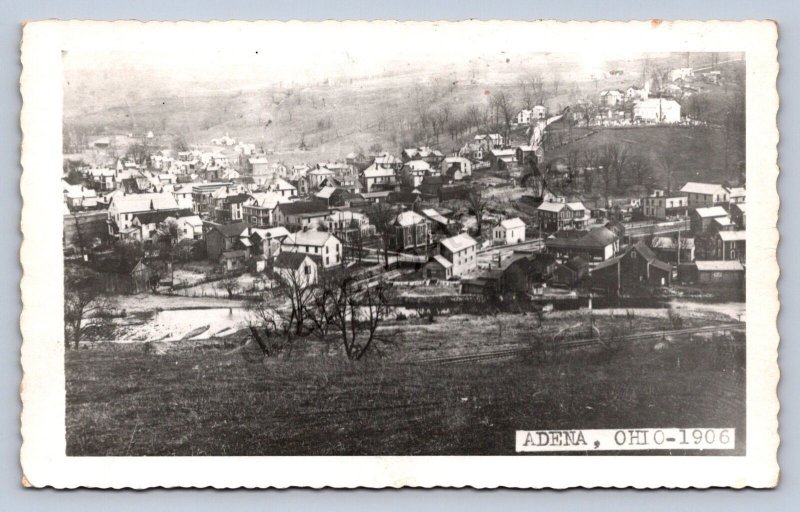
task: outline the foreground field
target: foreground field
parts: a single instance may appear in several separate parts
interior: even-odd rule
[[[408,326],[404,350],[352,364],[334,352],[303,350],[281,359],[258,361],[236,341],[213,340],[155,350],[151,344],[97,344],[88,349],[66,352],[68,455],[267,455],[290,454],[512,454],[516,429],[537,429],[725,426],[737,428],[737,451],[744,449],[744,377],[743,344],[715,338],[650,342],[548,353],[504,361],[443,366],[402,364],[398,356],[439,342],[450,354],[463,338],[464,344],[491,343],[488,322],[485,329],[475,323],[459,331],[464,318],[438,319],[434,328]],[[518,339],[521,331],[507,324],[503,338]],[[643,327],[659,320],[651,318],[636,326]],[[713,317],[695,319],[699,324]]]

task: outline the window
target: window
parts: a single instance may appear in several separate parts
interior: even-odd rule
[[[309,276],[311,272],[309,271],[311,270],[309,265],[305,265],[304,267],[304,271],[305,275]]]
[[[325,260],[325,264],[328,265],[329,263],[329,257],[326,256]]]
[[[325,248],[325,253],[328,254],[329,252],[329,248],[327,245]]]

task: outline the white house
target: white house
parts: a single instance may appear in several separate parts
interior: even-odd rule
[[[315,285],[318,281],[318,265],[314,258],[305,253],[299,253],[281,252],[274,260],[273,268],[278,277],[291,285],[297,284],[301,286],[310,286]]]
[[[275,221],[274,215],[277,205],[293,201],[293,197],[286,197],[274,192],[267,192],[263,193],[256,193],[250,194],[250,199],[246,200],[242,205],[243,215],[243,219],[255,227],[269,227],[274,225]]]
[[[618,90],[610,89],[612,90],[602,90],[599,96],[601,103],[606,106],[613,107],[623,104],[625,99],[625,94]]]
[[[403,182],[409,187],[414,188],[420,186],[426,174],[426,172],[430,170],[430,165],[425,160],[412,160],[405,163],[402,169]]]
[[[457,168],[462,178],[472,175],[472,163],[469,159],[462,157],[455,157],[451,156],[445,158],[441,165],[441,169],[442,173],[446,173],[453,167]]]
[[[202,239],[203,235],[203,223],[201,219],[198,215],[192,215],[178,218],[170,217],[177,223],[180,239]]]
[[[172,194],[178,204],[179,208],[184,209],[194,210],[193,206],[192,187],[190,184],[185,184],[183,185],[175,185],[172,191]]]
[[[450,272],[450,276],[462,276],[471,272],[477,269],[477,252],[478,244],[473,238],[466,234],[461,234],[456,236],[444,239],[440,241],[440,252],[441,256],[452,264]]]
[[[143,194],[115,195],[109,204],[108,213],[108,217],[110,225],[110,234],[115,235],[131,228],[133,224],[134,215],[150,212],[165,212],[174,213],[178,211],[179,207],[175,199],[171,193],[146,193]]]
[[[323,268],[329,268],[342,264],[342,245],[338,238],[332,234],[326,232],[316,231],[301,231],[289,235],[284,239],[281,252],[294,252],[303,253],[320,258]]]
[[[374,187],[378,185],[396,185],[396,174],[394,168],[389,167],[389,168],[380,167],[374,163],[362,172],[362,176],[364,187],[366,188],[366,192],[371,192]]]
[[[524,222],[518,217],[501,221],[493,230],[492,240],[494,245],[501,244],[513,244],[520,243],[525,241],[525,231],[526,227]]]
[[[687,182],[680,192],[688,198],[688,208],[699,208],[725,204],[729,202],[729,191],[721,185],[717,184],[694,182]]]
[[[681,108],[680,104],[673,100],[660,98],[653,98],[637,102],[634,106],[634,119],[645,122],[668,123],[676,123],[681,121]]]
[[[686,79],[694,76],[693,68],[677,68],[669,71],[668,77],[670,81],[682,80],[686,80]]]

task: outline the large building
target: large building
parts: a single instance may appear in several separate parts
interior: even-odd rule
[[[664,123],[676,123],[681,121],[681,108],[680,104],[673,100],[661,98],[652,98],[646,100],[640,101],[635,104],[633,114],[635,119],[643,122]]]
[[[657,191],[652,195],[642,199],[642,208],[644,216],[664,220],[687,217],[688,209],[688,198],[685,196],[679,196],[667,197],[663,191]]]
[[[717,205],[727,205],[729,202],[729,191],[722,185],[716,184],[693,182],[687,182],[681,190],[682,195],[687,196],[689,208],[711,207]]]
[[[555,233],[545,241],[547,251],[560,261],[565,261],[578,256],[589,262],[600,262],[612,258],[619,250],[619,243],[618,238],[614,232],[605,227],[596,227],[588,231],[576,230],[562,230]]]
[[[337,266],[342,263],[342,245],[338,238],[332,234],[326,232],[316,231],[302,231],[288,235],[283,241],[282,252],[290,252],[303,253],[320,259],[323,268],[328,268]]]
[[[444,239],[440,241],[440,255],[452,265],[451,270],[451,276],[463,276],[477,269],[477,242],[467,234],[461,234],[456,236]]]
[[[128,195],[118,194],[114,196],[109,205],[108,211],[109,233],[115,236],[123,236],[125,232],[133,227],[133,220],[136,215],[151,212],[161,212],[174,215],[179,209],[178,204],[171,193],[148,193],[146,194],[132,194]]]

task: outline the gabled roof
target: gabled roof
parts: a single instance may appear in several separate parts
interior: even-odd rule
[[[409,226],[418,224],[426,222],[425,217],[413,211],[405,211],[397,215],[393,223],[400,226]]]
[[[337,189],[336,188],[336,187],[331,186],[328,186],[324,187],[318,192],[314,195],[317,197],[325,199],[330,199],[330,198]]]
[[[441,255],[438,255],[438,254],[430,258],[434,261],[438,263],[443,267],[447,269],[447,268],[451,268],[453,265],[452,263]]]
[[[450,220],[443,216],[436,210],[432,208],[428,208],[426,209],[422,209],[421,212],[422,214],[432,220],[445,225],[450,225]]]
[[[408,162],[403,166],[404,169],[408,168],[414,171],[425,171],[430,169],[430,164],[423,160],[412,160]]]
[[[249,225],[248,222],[239,222],[228,224],[223,224],[207,223],[209,227],[209,231],[214,230],[220,232],[223,236],[228,237],[239,237],[240,235]]]
[[[726,193],[727,189],[721,185],[717,184],[702,183],[696,182],[687,182],[681,190],[682,193],[690,193],[708,195],[714,195],[720,193]]]
[[[305,253],[282,251],[284,252],[279,253],[274,262],[274,267],[279,268],[283,268],[295,270],[301,267],[306,259],[312,259]]]
[[[510,219],[507,219],[500,222],[500,226],[506,229],[525,228],[525,223],[518,217]]]
[[[548,202],[543,202],[537,209],[537,210],[557,213],[566,208],[566,203]]]
[[[579,256],[574,256],[567,261],[567,262],[563,265],[571,270],[576,271],[588,267],[588,262],[583,258]]]
[[[300,246],[304,245],[313,246],[323,246],[332,238],[338,240],[335,236],[328,232],[318,231],[300,231],[286,237],[283,244],[290,245],[295,245]]]
[[[280,226],[279,227],[267,228],[257,228],[253,227],[246,229],[242,232],[241,236],[248,236],[251,234],[257,234],[262,240],[269,239],[284,238],[291,233],[284,227]]]
[[[746,230],[741,230],[739,231],[722,231],[718,232],[718,235],[723,242],[746,241]]]
[[[174,197],[171,193],[147,193],[145,194],[139,194],[117,195],[112,199],[112,203],[120,213],[132,213],[149,211],[168,210],[178,210],[178,205]]]
[[[278,207],[284,215],[295,215],[315,213],[328,214],[329,212],[327,205],[318,201],[297,201],[293,202],[279,204]]]
[[[441,244],[449,250],[454,253],[465,249],[469,247],[477,245],[477,243],[473,238],[466,234],[462,234],[452,237],[441,240]]]
[[[160,223],[171,217],[174,218],[181,215],[191,215],[191,210],[183,210],[178,212],[170,211],[151,211],[134,214],[133,220],[138,219],[141,224],[147,224]]]
[[[546,241],[546,245],[550,246],[559,247],[594,248],[601,248],[613,243],[617,239],[617,235],[612,231],[604,227],[595,227],[589,231],[571,230],[561,230],[553,234]]]
[[[743,271],[744,269],[743,265],[737,260],[728,260],[724,261],[718,260],[699,260],[694,263],[699,271]]]
[[[251,206],[273,210],[278,204],[293,202],[292,199],[284,197],[274,192],[267,192],[265,193],[254,193],[249,195],[252,197],[252,202]]]
[[[723,207],[719,206],[710,207],[698,208],[696,210],[697,215],[703,218],[723,217],[728,215],[727,211]]]
[[[374,163],[363,171],[363,175],[365,178],[384,177],[395,176],[395,171],[391,168],[381,168]]]

